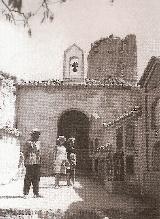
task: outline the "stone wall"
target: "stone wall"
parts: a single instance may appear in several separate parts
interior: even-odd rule
[[[153,117],[154,115],[154,106],[156,105],[156,101],[160,98],[159,89],[160,91],[160,86],[157,80],[157,68],[155,68],[155,71],[148,84],[147,89],[148,90],[147,95],[147,101],[143,103],[145,114],[144,112],[143,121],[144,127],[143,125],[144,144],[142,144],[144,152],[145,152],[146,156],[146,168],[143,175],[143,190],[144,194],[151,195],[152,195],[156,198],[160,198],[159,191],[160,193],[160,170],[155,170],[154,167],[154,147],[156,143],[160,141],[160,132],[159,127],[156,127],[154,123],[155,122]],[[146,131],[146,127],[147,125],[148,133],[148,145],[146,145],[146,137],[147,139]],[[145,116],[145,115],[147,115],[147,121]],[[147,168],[147,163],[148,165],[148,171]],[[157,156],[159,157],[158,153]]]
[[[135,84],[137,80],[137,54],[136,39],[135,35],[128,35],[123,39],[111,35],[110,37],[101,39],[93,44],[91,45],[91,49],[88,56],[88,70],[87,77],[91,79],[103,80],[107,78],[109,76],[116,76],[120,77],[129,82],[132,84]]]
[[[11,127],[13,127],[14,123],[15,104],[15,94],[14,96],[15,89],[14,85],[15,79],[14,77],[10,77],[10,76],[0,72],[0,127],[2,127],[7,125]]]
[[[117,152],[117,148],[120,144],[116,141],[117,137],[117,130],[121,127],[122,135],[122,147],[124,154],[124,180],[119,184],[117,184],[119,186],[117,191],[121,192],[121,187],[125,188],[123,192],[140,194],[141,191],[144,191],[144,187],[147,187],[147,184],[144,184],[145,180],[146,164],[146,150],[143,143],[143,121],[140,108],[132,113],[122,115],[122,117],[117,120],[111,122],[107,124],[104,124],[103,131],[101,136],[102,140],[102,144],[104,147],[104,151],[100,152],[104,159],[104,163],[97,172],[101,176],[106,186],[106,190],[112,188],[112,192],[115,192],[116,188],[112,185],[116,185],[115,182],[109,182],[112,181],[118,181],[114,176],[114,171],[112,176],[106,175],[109,173],[105,169],[105,165],[107,161],[105,159],[105,154],[108,147],[109,142],[111,149],[113,155]],[[100,162],[102,156],[97,156],[98,152],[92,155],[93,163],[97,158]],[[133,166],[130,165],[126,159],[133,159]],[[133,134],[133,140],[132,136]]]
[[[99,87],[75,86],[56,86],[58,87],[50,86],[24,86],[26,85],[17,87],[16,114],[16,119],[15,123],[17,128],[21,131],[23,137],[21,142],[22,146],[29,136],[29,131],[36,127],[41,130],[42,151],[44,166],[46,166],[48,171],[48,165],[53,171],[54,155],[54,148],[57,136],[58,127],[57,127],[59,119],[64,112],[70,110],[75,109],[84,113],[89,119],[91,122],[91,118],[96,114],[101,118],[101,127],[103,122],[108,122],[124,112],[124,110],[133,108],[133,106],[137,105],[138,99],[139,98],[135,98],[135,93],[138,92],[134,90],[122,89],[108,89],[103,87]],[[91,125],[89,129],[92,129]],[[92,134],[92,139],[94,136]]]
[[[19,132],[16,130],[14,130],[6,128],[1,128],[3,129],[0,129],[0,168],[0,184],[4,184],[9,183],[12,179],[16,179],[18,172],[18,167],[20,155],[20,149]]]
[[[160,79],[159,75],[160,71],[160,66],[159,59],[155,57],[152,57],[148,65],[145,70],[143,75],[140,81],[142,96],[142,110],[141,125],[139,128],[139,132],[141,132],[142,137],[141,146],[139,143],[139,152],[141,156],[139,156],[140,164],[143,168],[143,172],[141,172],[141,189],[144,195],[150,196],[150,195],[154,198],[160,198],[159,194],[160,190],[160,170],[158,166],[159,162],[160,152],[159,146],[160,138],[160,127],[156,125],[154,117],[155,113],[155,107],[157,102],[160,98],[160,85],[159,81]],[[157,147],[157,151],[154,151],[156,145]],[[155,159],[156,156],[156,161]]]

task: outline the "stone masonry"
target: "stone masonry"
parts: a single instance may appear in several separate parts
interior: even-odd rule
[[[135,94],[138,91],[134,89],[120,88],[115,89],[96,86],[89,86],[81,85],[73,86],[75,85],[48,86],[38,85],[40,86],[29,85],[18,85],[17,88],[16,113],[16,122],[15,120],[16,128],[21,132],[23,137],[21,140],[23,148],[23,144],[29,136],[29,132],[35,127],[39,128],[43,134],[41,136],[42,146],[44,167],[46,167],[45,174],[50,166],[52,172],[53,171],[54,155],[54,149],[58,131],[58,122],[62,114],[65,112],[73,109],[81,112],[85,114],[91,122],[91,118],[96,112],[101,119],[101,126],[103,126],[103,122],[108,122],[113,119],[127,111],[133,108],[137,103],[138,99]],[[93,127],[90,124],[90,133]]]
[[[105,80],[108,76],[117,76],[122,78],[133,85],[136,83],[137,77],[137,57],[136,36],[131,34],[122,39],[119,37],[115,37],[112,35],[107,38],[103,38],[91,44],[91,49],[88,56],[88,78],[93,79],[101,80]]]

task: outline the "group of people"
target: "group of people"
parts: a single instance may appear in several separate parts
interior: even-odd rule
[[[76,157],[75,153],[74,144],[74,138],[69,138],[67,142],[66,139],[64,136],[59,136],[57,140],[57,142],[55,152],[55,188],[57,188],[61,185],[59,185],[60,176],[65,174],[67,179],[67,185],[70,186],[72,182],[74,185],[75,175]]]
[[[30,134],[30,139],[25,143],[24,152],[23,150],[24,161],[24,165],[26,170],[24,180],[24,185],[23,190],[24,198],[26,198],[29,193],[30,188],[32,183],[34,197],[41,197],[39,193],[40,172],[41,164],[41,150],[39,138],[41,133],[38,129],[33,129]],[[76,156],[75,152],[74,143],[75,139],[70,137],[67,141],[64,136],[59,136],[56,143],[55,150],[55,188],[59,188],[60,186],[60,179],[61,175],[65,175],[66,176],[67,186],[74,184],[75,178]]]

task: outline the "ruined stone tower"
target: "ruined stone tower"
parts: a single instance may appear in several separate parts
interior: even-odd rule
[[[136,36],[131,34],[122,39],[119,37],[115,37],[112,35],[107,38],[104,38],[97,41],[92,44],[91,45],[91,49],[88,56],[88,71],[87,78],[92,79],[100,80],[102,81],[111,76],[119,77],[132,84],[133,85],[136,83],[137,79],[137,55]]]

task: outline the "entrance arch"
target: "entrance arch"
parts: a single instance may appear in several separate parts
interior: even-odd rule
[[[58,124],[58,136],[61,135],[65,136],[67,139],[71,137],[75,137],[76,141],[75,142],[75,150],[77,158],[77,168],[76,168],[78,172],[76,173],[83,173],[87,174],[87,172],[91,170],[91,162],[89,156],[89,119],[83,112],[76,110],[69,110],[65,112],[64,112],[59,119]]]

